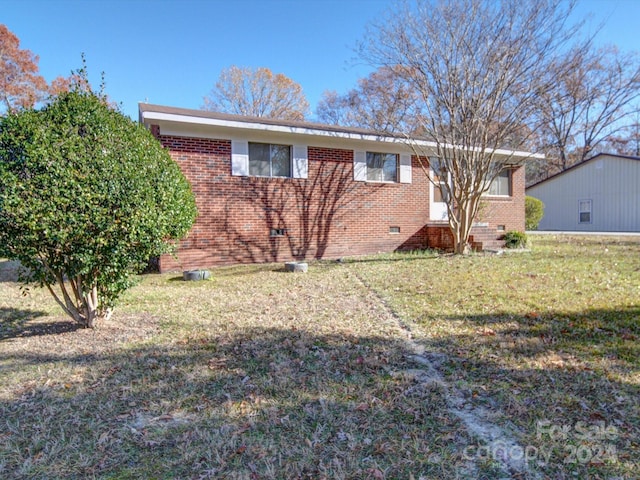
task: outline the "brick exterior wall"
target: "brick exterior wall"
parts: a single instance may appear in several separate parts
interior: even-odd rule
[[[476,221],[481,226],[472,228],[469,240],[476,240],[487,243],[492,247],[496,245],[503,246],[502,236],[509,231],[525,231],[525,168],[523,166],[511,169],[511,196],[507,197],[488,196],[484,198]],[[446,250],[452,250],[454,246],[453,236],[447,224],[431,222],[426,228],[427,242],[428,247]]]
[[[478,222],[488,223],[488,228],[492,230],[497,230],[500,225],[504,226],[506,231],[525,231],[525,169],[524,166],[512,169],[511,183],[511,197],[486,197],[479,213],[478,218]]]
[[[160,271],[175,271],[240,263],[278,262],[303,259],[330,258],[427,247],[451,248],[446,239],[449,232],[441,226],[429,226],[429,183],[417,161],[413,158],[412,183],[378,183],[354,181],[353,165],[354,151],[348,150],[308,146],[308,179],[244,177],[231,175],[231,141],[161,135],[158,127],[152,126],[152,131],[169,151],[189,181],[195,194],[199,215],[192,230],[186,239],[180,242],[176,258],[166,255],[160,258]],[[491,225],[507,224],[507,229],[524,229],[524,168],[514,176],[514,198],[490,202],[492,210],[500,218],[490,220]],[[271,236],[271,229],[284,229],[285,236]],[[390,233],[390,227],[400,227],[400,233]]]

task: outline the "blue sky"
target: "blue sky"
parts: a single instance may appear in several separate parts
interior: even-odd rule
[[[394,4],[394,0],[0,0],[0,21],[19,37],[22,47],[40,56],[40,72],[48,81],[79,68],[81,52],[86,54],[91,83],[98,86],[102,70],[106,76],[106,91],[113,100],[121,103],[125,114],[137,119],[137,105],[139,101],[189,108],[200,108],[222,70],[232,65],[269,68],[276,73],[283,73],[301,85],[313,110],[325,89],[342,93],[356,85],[357,79],[368,74],[371,69],[354,61],[354,47],[363,34],[368,22],[379,19]],[[637,33],[640,16],[640,0],[581,0],[578,12],[580,16],[591,16],[587,23],[590,29],[605,21],[598,37],[598,42],[618,45],[623,51],[640,50]]]

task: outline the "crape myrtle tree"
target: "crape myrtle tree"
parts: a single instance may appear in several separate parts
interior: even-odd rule
[[[453,234],[456,254],[469,252],[468,238],[483,195],[500,172],[518,162],[507,150],[524,149],[531,130],[523,127],[530,124],[536,110],[538,95],[553,86],[551,78],[543,74],[549,61],[565,49],[578,27],[566,24],[573,5],[561,0],[418,0],[403,3],[380,23],[373,24],[359,48],[359,55],[372,66],[393,68],[411,85],[418,97],[420,105],[414,110],[421,113],[417,133],[436,146],[410,140],[416,136],[408,132],[407,139],[418,158],[437,157],[430,167],[437,166],[435,175],[431,176],[429,163],[423,160],[422,167],[437,187],[441,188],[447,207],[449,225]]]
[[[0,243],[3,254],[22,263],[27,271],[22,281],[46,287],[64,311],[82,326],[93,327],[101,320],[109,317],[117,299],[151,258],[171,250],[173,240],[179,239],[187,233],[196,218],[195,200],[189,185],[176,164],[151,133],[109,105],[103,95],[93,93],[86,82],[81,82],[67,92],[63,92],[40,110],[27,109],[10,113],[0,120]]]

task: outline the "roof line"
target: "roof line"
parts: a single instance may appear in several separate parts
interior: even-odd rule
[[[432,141],[416,139],[411,139],[405,135],[382,134],[375,131],[361,128],[340,126],[309,122],[246,116],[208,111],[139,103],[140,120],[143,124],[145,120],[159,120],[234,128],[240,128],[306,135],[343,138],[353,140],[359,140],[409,144],[413,143],[422,148],[437,148],[438,144]],[[544,155],[527,152],[502,149],[495,149],[494,154],[526,158],[544,158]],[[457,148],[452,145],[446,145],[446,148]]]
[[[554,174],[525,188],[530,189],[564,174],[574,169],[582,166],[602,156],[606,156],[626,159],[640,161],[640,157],[625,155],[606,153],[602,152],[595,155],[581,162],[577,163],[566,169],[560,172]]]

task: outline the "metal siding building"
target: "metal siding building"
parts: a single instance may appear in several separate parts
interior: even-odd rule
[[[539,230],[592,231],[629,232],[640,232],[640,158],[606,154],[600,154],[567,170],[529,187],[526,194],[539,199],[545,204],[544,216],[539,225]]]

